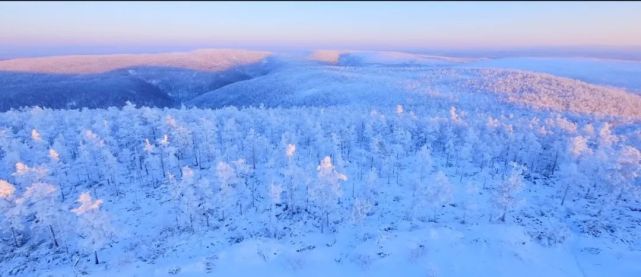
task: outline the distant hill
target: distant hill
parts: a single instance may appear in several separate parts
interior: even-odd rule
[[[106,55],[66,56],[16,59],[0,61],[0,111],[25,106],[40,106],[54,108],[75,108],[86,107],[95,108],[124,105],[128,101],[141,105],[164,107],[177,105],[201,94],[234,82],[251,78],[265,73],[271,64],[269,60],[270,53],[265,51],[224,50],[200,50],[192,52],[157,54]]]
[[[425,55],[404,52],[323,50],[297,56],[269,52],[221,49],[159,54],[61,56],[0,61],[0,111],[27,106],[38,106],[54,108],[101,108],[124,105],[127,101],[146,106],[171,107],[183,105],[211,108],[230,106],[255,106],[264,105],[269,107],[354,105],[366,106],[395,104],[414,105],[444,101],[450,103],[465,101],[476,103],[486,102],[488,108],[499,103],[515,104],[524,107],[574,113],[641,118],[641,96],[636,95],[625,86],[611,87],[600,85],[599,72],[630,72],[618,79],[616,84],[635,84],[632,77],[637,64],[609,62],[614,68],[584,69],[580,65],[604,64],[602,61],[584,61],[565,64],[565,60],[539,59],[486,60]],[[559,72],[561,77],[541,72],[523,71],[518,68],[552,73]]]
[[[0,71],[65,74],[92,74],[103,73],[115,70],[141,66],[178,68],[210,72],[221,72],[242,65],[258,63],[270,55],[270,52],[220,49],[195,50],[197,51],[154,54],[125,54],[103,55],[85,55],[24,58],[0,61]]]
[[[235,83],[201,95],[187,103],[199,107],[248,106],[264,105],[269,107],[349,105],[416,104],[443,100],[476,102],[487,101],[510,103],[537,109],[546,109],[562,112],[568,112],[606,116],[621,116],[641,118],[641,96],[617,88],[595,85],[572,79],[554,76],[549,74],[515,70],[483,68],[404,66],[378,66],[373,67],[347,66],[312,66],[279,70],[260,77]]]

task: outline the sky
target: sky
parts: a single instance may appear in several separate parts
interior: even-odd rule
[[[641,2],[294,2],[277,2],[0,2],[0,55],[41,55],[60,52],[134,52],[176,50],[216,47],[260,49],[279,48],[336,48],[388,50],[395,49],[501,49],[544,47],[622,47],[641,48]]]

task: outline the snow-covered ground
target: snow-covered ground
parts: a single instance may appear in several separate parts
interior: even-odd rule
[[[327,50],[296,58],[276,56],[266,71],[202,93],[210,79],[187,70],[143,71],[133,68],[118,69],[163,90],[180,91],[182,96],[167,95],[185,107],[177,108],[136,107],[132,104],[110,108],[57,110],[30,108],[0,113],[0,276],[258,276],[641,276],[641,97],[634,92],[632,75],[616,75],[629,69],[614,62],[611,71],[593,64],[567,64],[561,60],[529,63],[530,59],[486,61],[392,52]],[[623,76],[619,79],[597,79],[608,74]],[[545,64],[564,64],[560,70]]]

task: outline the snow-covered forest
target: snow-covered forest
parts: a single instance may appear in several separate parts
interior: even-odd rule
[[[264,108],[181,109],[137,107],[131,103],[121,108],[70,110],[31,108],[0,113],[0,205],[2,226],[0,252],[4,275],[28,275],[46,272],[63,275],[108,272],[153,272],[160,274],[224,272],[224,268],[274,263],[296,274],[320,274],[328,269],[312,272],[309,265],[344,264],[358,274],[387,274],[371,269],[382,263],[408,263],[406,274],[465,274],[444,258],[473,259],[485,246],[491,256],[507,255],[506,269],[497,264],[476,269],[489,274],[529,274],[516,266],[521,262],[554,275],[574,275],[586,268],[593,273],[610,272],[587,259],[575,267],[566,265],[578,253],[593,258],[602,255],[639,255],[641,181],[641,134],[637,120],[560,113],[501,105],[479,108],[465,101],[460,105],[427,100],[417,105],[403,105]],[[561,267],[549,267],[550,260],[537,265],[540,253],[555,253]],[[638,272],[638,266],[624,263],[620,268],[621,276]],[[575,253],[561,255],[553,250],[572,245]],[[179,264],[185,257],[199,258],[195,264]],[[455,244],[462,253],[445,254]],[[160,264],[154,271],[142,266]],[[501,251],[514,251],[513,257]],[[239,253],[224,252],[236,248]]]
[[[308,277],[349,276],[376,277],[641,277],[641,15],[641,3],[540,3],[392,1],[372,2],[191,1],[39,2],[0,1],[0,277],[241,276]]]

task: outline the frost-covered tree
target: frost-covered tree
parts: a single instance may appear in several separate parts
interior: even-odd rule
[[[310,190],[310,199],[322,215],[321,231],[324,231],[324,227],[330,228],[330,215],[334,215],[337,211],[342,191],[340,183],[347,180],[347,176],[341,173],[337,172],[330,157],[326,155],[317,167],[317,181]]]
[[[24,227],[23,219],[24,207],[20,202],[16,202],[15,186],[5,180],[0,180],[0,209],[2,216],[2,225],[9,227],[14,245],[16,248],[20,246],[19,237],[19,233]]]
[[[46,164],[49,169],[49,181],[53,183],[67,183],[71,182],[70,177],[68,171],[68,167],[65,161],[66,160],[62,160],[61,155],[55,148],[51,148],[48,150],[49,162]],[[61,187],[58,188],[61,199],[61,201],[65,201],[65,194]]]
[[[45,166],[34,166],[32,167],[28,165],[18,161],[15,165],[15,171],[12,175],[15,179],[18,184],[24,187],[26,187],[34,183],[41,182],[46,178],[49,172]]]
[[[2,199],[7,199],[11,198],[14,194],[15,190],[15,187],[10,183],[5,180],[0,180],[0,197],[4,198]]]
[[[578,136],[573,138],[570,144],[570,150],[571,154],[575,157],[578,157],[583,154],[587,154],[591,153],[591,149],[588,145],[588,139],[582,136]]]
[[[598,138],[598,144],[600,148],[606,148],[611,146],[617,142],[618,140],[619,142],[619,137],[612,133],[612,126],[609,122],[605,122],[602,126],[599,131]]]
[[[430,151],[425,144],[420,149],[416,154],[416,160],[418,169],[419,177],[419,182],[424,182],[427,177],[431,175],[433,171],[433,166],[432,168],[433,163],[432,156]]]
[[[270,222],[272,226],[272,232],[271,232],[274,237],[278,237],[279,233],[280,225],[278,217],[279,212],[279,208],[282,202],[281,198],[283,191],[282,185],[275,183],[270,184],[269,196],[272,204],[269,210],[270,212]]]
[[[283,172],[282,174],[284,179],[287,198],[287,204],[289,212],[292,213],[295,211],[300,204],[296,203],[297,197],[302,186],[300,186],[302,177],[302,173],[300,168],[294,158],[296,151],[296,144],[287,144],[285,150],[285,155],[287,159],[286,164],[283,168]]]
[[[361,198],[366,202],[373,206],[378,206],[378,202],[384,200],[379,198],[382,196],[380,194],[382,188],[380,188],[380,179],[377,173],[376,169],[371,169],[367,174],[364,181],[362,195],[361,193]]]
[[[220,214],[223,221],[226,219],[226,215],[229,216],[237,200],[236,192],[234,186],[238,181],[238,179],[234,168],[227,163],[222,161],[217,163],[216,170],[216,175],[218,182],[219,189],[217,195],[217,200],[220,204]]]
[[[20,204],[28,206],[28,213],[34,215],[34,220],[32,229],[36,229],[37,232],[50,235],[53,243],[55,247],[59,247],[58,236],[55,235],[66,226],[67,222],[65,215],[61,208],[61,203],[57,201],[58,189],[56,186],[44,183],[35,183],[26,189],[21,198],[17,200]]]
[[[195,216],[200,215],[204,217],[206,226],[210,227],[210,217],[216,206],[216,201],[214,192],[208,179],[202,176],[202,171],[198,170],[194,170],[187,166],[184,166],[181,170],[182,177],[180,181],[176,181],[174,176],[170,174],[169,176],[170,180],[169,185],[173,187],[171,189],[174,200],[176,200],[178,205],[177,210],[186,215],[189,220],[189,225],[192,231],[195,231],[193,223]]]
[[[355,225],[359,225],[363,223],[363,222],[367,217],[372,209],[373,206],[372,203],[364,199],[358,198],[356,198],[353,202],[353,203],[351,211],[351,220]]]
[[[27,162],[34,164],[40,164],[46,162],[47,158],[46,155],[46,151],[49,144],[46,140],[42,135],[39,130],[35,128],[31,130],[31,138],[27,143],[29,150],[30,154],[30,158]]]
[[[71,210],[74,213],[78,216],[78,223],[77,227],[80,238],[80,246],[93,252],[95,264],[99,264],[98,251],[111,242],[115,235],[115,231],[111,223],[111,220],[107,214],[99,208],[103,205],[102,199],[96,199],[94,200],[88,192],[83,192],[78,198],[79,206]]]
[[[92,185],[97,184],[112,185],[114,180],[113,167],[118,165],[114,161],[113,156],[104,139],[102,138],[92,130],[84,130],[83,135],[83,139],[78,150],[80,158],[78,161],[80,167],[84,168],[87,179],[86,181],[91,183]],[[108,166],[101,166],[107,162]]]
[[[244,159],[239,159],[232,162],[233,167],[235,175],[235,179],[238,181],[234,184],[234,188],[236,196],[236,204],[238,208],[240,215],[243,215],[244,210],[250,205],[254,207],[256,206],[255,204],[257,197],[258,192],[255,186],[250,183],[250,178],[252,174],[252,167],[246,163]]]
[[[641,151],[631,146],[625,146],[619,151],[618,158],[615,163],[615,173],[612,174],[612,182],[618,187],[618,191],[615,203],[616,206],[621,199],[627,191],[630,194],[639,194],[639,190],[641,190],[641,185],[637,184],[637,182],[641,176]]]
[[[482,191],[481,186],[477,182],[471,181],[466,184],[464,188],[464,192],[462,195],[463,199],[462,203],[463,213],[463,217],[462,222],[465,223],[467,222],[468,218],[472,217],[473,218],[479,216],[479,210],[481,207],[481,202],[479,198]]]
[[[178,223],[179,218],[188,218],[189,228],[193,231],[195,231],[193,223],[194,219],[194,215],[198,214],[198,208],[200,204],[196,190],[196,182],[193,170],[187,166],[186,166],[181,169],[182,177],[180,181],[176,181],[174,176],[170,173],[168,174],[170,190],[172,197],[176,204],[176,209],[178,212],[176,219]]]
[[[198,213],[204,216],[206,225],[208,227],[210,227],[210,219],[215,210],[217,203],[215,197],[215,193],[208,178],[204,178],[200,173],[199,178],[195,185],[196,186],[198,201]]]
[[[165,177],[170,173],[174,172],[174,168],[179,166],[178,160],[176,156],[177,149],[170,141],[170,137],[166,134],[158,139],[158,144],[160,160],[163,177]]]
[[[7,129],[3,127],[0,127],[0,152],[3,155],[0,155],[0,178],[9,179],[11,178],[11,175],[14,171],[16,163],[20,162],[22,161],[21,154],[22,143],[12,138],[13,134]]]
[[[493,199],[496,206],[500,211],[501,215],[498,219],[502,222],[505,222],[507,213],[519,203],[519,194],[522,190],[524,185],[524,180],[523,175],[525,167],[511,161],[509,174],[507,176],[506,180],[500,182],[496,188]]]
[[[150,142],[148,138],[143,141],[144,161],[143,166],[145,175],[150,179],[146,180],[151,183],[158,183],[158,180],[162,180],[166,174],[165,170],[164,159],[161,155],[160,149]]]
[[[562,193],[561,206],[565,204],[568,194],[571,188],[576,187],[585,181],[583,174],[579,171],[576,163],[572,162],[568,162],[561,165],[559,170],[557,174],[558,174],[558,180],[560,184],[563,184],[564,188]]]
[[[441,171],[437,171],[431,175],[429,179],[423,182],[418,181],[414,194],[412,209],[413,218],[424,220],[427,215],[431,215],[431,220],[436,221],[442,208],[451,201],[452,195],[452,186],[446,175]]]
[[[589,146],[585,137],[577,136],[572,138],[570,142],[568,154],[563,160],[556,175],[557,175],[557,181],[564,187],[561,202],[561,206],[564,206],[568,194],[572,188],[577,189],[586,185],[587,181],[585,173],[580,170],[581,165],[585,169],[585,159],[590,159],[589,155],[593,154]]]

